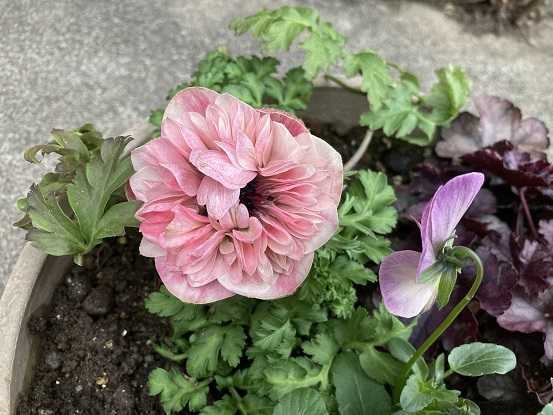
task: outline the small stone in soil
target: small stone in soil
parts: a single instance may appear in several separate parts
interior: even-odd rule
[[[67,294],[69,298],[79,302],[85,298],[92,288],[91,283],[87,275],[80,273],[71,273],[66,277],[65,282],[67,289]]]
[[[91,316],[101,316],[105,315],[110,311],[113,304],[112,292],[110,288],[103,286],[99,286],[101,287],[94,288],[86,298],[82,304],[83,309]]]
[[[45,362],[48,367],[53,370],[57,370],[61,365],[62,361],[60,354],[55,351],[50,351],[45,357]]]

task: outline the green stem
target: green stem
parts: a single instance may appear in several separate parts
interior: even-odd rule
[[[239,411],[242,415],[248,415],[247,409],[243,406],[242,398],[238,393],[235,388],[231,386],[229,389],[231,393],[231,394],[235,400]]]
[[[324,76],[325,80],[327,80],[335,83],[345,89],[349,91],[358,94],[365,95],[367,94],[360,89],[347,84],[347,83],[340,79],[334,76],[327,74],[325,75]]]
[[[422,357],[424,354],[447,329],[459,315],[466,306],[468,305],[475,295],[483,279],[484,273],[482,262],[476,253],[470,249],[466,247],[457,246],[452,250],[451,254],[460,259],[468,259],[472,261],[476,268],[475,278],[471,287],[467,293],[451,311],[448,315],[442,322],[415,352],[404,366],[398,380],[395,385],[393,394],[395,403],[399,402],[401,393],[412,367],[418,359]]]
[[[186,359],[188,354],[184,353],[180,354],[176,354],[162,346],[154,345],[153,349],[161,356],[169,360],[176,362],[180,362]]]

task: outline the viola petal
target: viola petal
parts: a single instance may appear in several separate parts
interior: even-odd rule
[[[417,275],[419,275],[433,263],[433,258],[443,243],[453,236],[455,229],[470,206],[483,185],[485,178],[483,174],[479,173],[469,173],[455,177],[439,188],[433,197],[428,208],[423,213],[421,228],[422,249],[421,262],[417,268]]]
[[[417,282],[417,277],[416,272],[420,257],[420,253],[413,251],[399,251],[393,253],[385,258],[380,265],[379,274],[379,282],[384,304],[391,313],[403,317],[408,318],[416,316],[432,304],[437,294],[437,287],[436,283],[432,284],[421,283]]]

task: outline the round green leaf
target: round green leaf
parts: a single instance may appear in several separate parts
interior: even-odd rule
[[[516,365],[516,357],[512,351],[500,345],[475,342],[457,347],[452,350],[448,358],[450,369],[459,374],[467,376],[480,376],[488,374],[504,374],[514,369]]]

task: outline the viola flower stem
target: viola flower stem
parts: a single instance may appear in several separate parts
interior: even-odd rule
[[[467,293],[451,311],[448,315],[416,351],[404,366],[400,375],[394,387],[393,394],[394,403],[399,404],[401,393],[409,375],[412,367],[424,354],[440,337],[454,321],[474,297],[483,280],[484,272],[482,262],[476,253],[467,247],[457,246],[450,253],[459,259],[468,259],[474,264],[476,269],[474,281],[470,289]]]
[[[527,222],[534,239],[538,239],[538,235],[532,216],[527,202],[525,192],[526,194],[526,188],[522,188],[519,192],[519,195],[524,213],[526,217]]]

